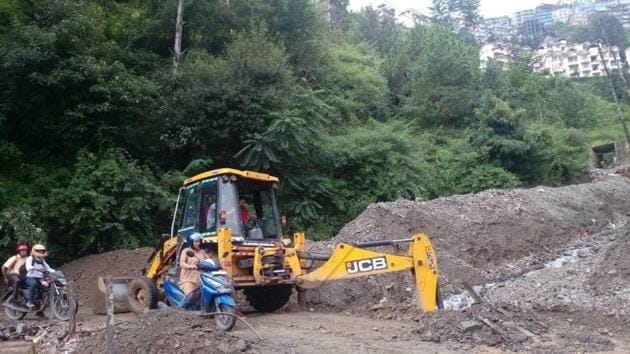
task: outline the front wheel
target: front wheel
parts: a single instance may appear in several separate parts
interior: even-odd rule
[[[64,321],[68,321],[70,317],[70,300],[68,295],[65,291],[61,291],[58,296],[54,296],[52,303],[52,310],[53,316],[59,320]]]
[[[217,312],[225,313],[231,315],[215,315],[214,317],[215,323],[218,328],[223,331],[230,331],[234,326],[237,320],[236,313],[235,309],[231,306],[222,303],[217,305]]]
[[[26,316],[27,312],[18,311],[6,306],[5,306],[4,310],[7,317],[12,320],[20,320],[24,318]],[[6,298],[5,303],[10,306],[15,306],[14,301],[14,295],[11,295]]]

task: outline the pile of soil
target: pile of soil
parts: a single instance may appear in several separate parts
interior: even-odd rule
[[[139,316],[115,326],[115,341],[116,351],[122,353],[194,353],[217,352],[231,353],[245,351],[249,351],[251,345],[246,341],[216,329],[212,319],[204,319],[191,312],[176,310],[166,309],[153,311],[147,314]],[[93,332],[81,331],[79,337],[72,346],[76,353],[106,353],[106,329],[102,328]]]
[[[610,244],[603,250],[601,258],[595,267],[595,271],[593,275],[591,283],[597,290],[601,291],[609,288],[612,286],[619,290],[625,289],[630,291],[630,256],[630,229],[627,225],[619,226],[616,225],[617,232],[610,236]]]
[[[136,277],[141,275],[141,270],[147,265],[147,261],[153,250],[153,248],[146,247],[133,250],[118,250],[95,255],[86,256],[61,266],[60,269],[64,274],[72,287],[78,293],[80,306],[92,306],[92,298],[95,293],[97,284],[97,279],[99,276],[128,277]]]
[[[608,177],[592,183],[555,188],[543,187],[509,190],[488,190],[481,193],[441,198],[430,201],[400,201],[374,204],[353,221],[345,226],[334,239],[332,243],[407,238],[417,233],[426,232],[432,241],[437,253],[440,270],[440,285],[443,292],[447,294],[459,290],[464,282],[471,284],[483,284],[502,281],[541,267],[569,244],[586,235],[593,234],[629,217],[630,204],[630,182],[622,177]],[[325,284],[311,295],[313,304],[342,308],[349,306],[363,306],[382,302],[390,292],[405,295],[413,285],[408,278],[401,278],[397,275]],[[330,248],[330,242],[313,245],[314,250],[320,252]],[[404,288],[395,289],[403,280]],[[382,250],[392,252],[391,248]]]

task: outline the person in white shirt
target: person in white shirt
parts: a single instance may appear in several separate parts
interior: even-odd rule
[[[40,280],[44,277],[44,272],[52,272],[56,271],[53,269],[46,263],[45,258],[47,255],[45,245],[37,244],[32,247],[31,256],[27,257],[25,266],[27,272],[25,282],[28,288],[28,296],[27,307],[31,308],[34,307],[34,301],[36,297]]]
[[[20,276],[19,271],[21,266],[25,263],[28,253],[28,247],[23,244],[18,244],[16,248],[17,254],[11,257],[3,264],[2,269],[2,273],[5,283],[8,287],[13,289],[13,294],[15,297],[20,280]]]

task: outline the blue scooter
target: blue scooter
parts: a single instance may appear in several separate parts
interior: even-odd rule
[[[199,288],[187,295],[180,289],[176,282],[170,279],[166,279],[163,284],[165,296],[168,301],[171,305],[184,310],[199,311],[203,314],[220,313],[226,313],[227,315],[214,314],[214,317],[216,326],[223,331],[230,331],[234,326],[236,321],[235,312],[236,304],[232,296],[234,290],[226,272],[221,269],[221,265],[211,259],[207,259],[197,263],[198,269],[203,272],[200,276],[201,284]],[[188,257],[194,257],[194,253],[189,251]]]

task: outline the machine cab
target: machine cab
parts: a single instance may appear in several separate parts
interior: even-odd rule
[[[234,169],[219,169],[206,172],[187,179],[180,191],[173,222],[172,236],[178,235],[185,242],[192,233],[197,232],[201,233],[204,238],[204,242],[217,242],[217,231],[221,228],[229,228],[233,236],[233,241],[251,241],[279,240],[283,236],[274,192],[278,182],[278,178],[265,174],[249,171],[242,171]]]

